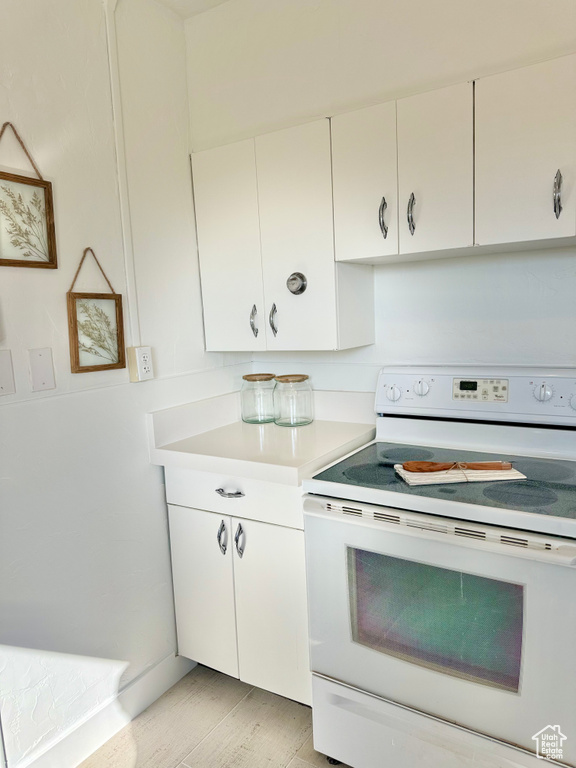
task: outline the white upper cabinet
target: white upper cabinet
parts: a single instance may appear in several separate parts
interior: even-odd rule
[[[262,280],[257,185],[254,140],[250,139],[192,155],[195,205],[204,313],[206,348],[212,351],[266,350],[264,294]]]
[[[574,237],[576,233],[576,54],[482,79],[476,81],[476,243],[480,245],[500,244]]]
[[[575,54],[543,63],[336,116],[193,155],[194,180],[207,350],[321,350],[342,349],[373,343],[373,295],[369,264],[409,261],[525,248],[527,244],[567,245],[576,242],[576,58]]]
[[[399,248],[400,254],[409,254],[449,250],[469,247],[474,244],[473,197],[474,172],[473,165],[473,143],[474,139],[473,114],[473,83],[465,83],[403,99],[397,101],[398,164]]]
[[[330,125],[327,119],[317,121],[193,155],[193,170],[207,350],[213,351],[236,350],[334,350],[374,343],[374,332],[372,269],[363,265],[335,264],[334,257]]]
[[[335,242],[336,260],[350,260],[397,256],[398,248],[396,102],[390,102],[337,116],[331,119]]]
[[[336,300],[333,237],[329,120],[323,120],[256,137],[256,148],[263,275],[269,322],[266,327],[268,350],[337,348]],[[300,294],[291,293],[287,286],[287,280],[293,272],[304,275],[307,283],[306,290]]]

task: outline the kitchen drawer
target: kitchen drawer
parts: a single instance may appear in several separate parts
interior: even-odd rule
[[[220,474],[176,468],[166,467],[165,471],[167,500],[169,504],[195,508],[303,530],[302,493],[302,486],[293,486]],[[217,488],[229,493],[242,492],[243,496],[226,498],[217,493]]]

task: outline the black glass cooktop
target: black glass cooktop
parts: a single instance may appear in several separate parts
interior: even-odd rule
[[[344,460],[314,476],[315,480],[332,482],[416,496],[422,496],[567,518],[576,519],[576,462],[563,460],[534,458],[509,455],[474,452],[459,450],[378,442],[369,445]],[[510,461],[513,467],[526,476],[526,480],[479,482],[443,485],[409,486],[395,472],[394,465],[414,460],[446,462],[469,461]]]

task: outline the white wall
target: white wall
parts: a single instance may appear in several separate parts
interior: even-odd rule
[[[397,97],[519,66],[576,50],[576,5],[570,0],[549,4],[534,0],[444,0],[439,4],[423,0],[272,0],[232,0],[186,22],[192,142],[195,150]],[[256,369],[312,373],[316,388],[373,390],[378,368],[384,364],[513,364],[576,367],[576,310],[576,249],[569,250],[460,258],[375,268],[376,342],[374,346],[338,353],[266,353],[253,356]]]
[[[462,365],[477,364],[576,367],[576,313],[574,299],[576,292],[576,249],[551,250],[481,257],[470,257],[375,268],[375,291],[376,343],[372,346],[336,353],[308,353],[262,354],[255,357],[256,370],[273,368],[280,373],[299,371],[311,373],[316,388],[374,391],[378,369],[383,365],[452,364]]]
[[[125,153],[129,187],[129,201],[141,340],[154,348],[156,367],[163,376],[222,364],[222,355],[204,354],[201,303],[189,164],[186,59],[182,20],[172,12],[147,0],[120,0],[115,13],[118,44],[118,60],[120,71]]]
[[[9,767],[24,766],[101,707],[109,696],[175,653],[175,635],[162,470],[148,463],[145,413],[236,389],[245,366],[234,366],[242,357],[204,354],[189,175],[184,31],[182,21],[151,0],[121,0],[116,12],[121,101],[113,110],[105,9],[102,0],[4,0],[0,6],[0,123],[8,119],[17,126],[44,175],[54,183],[59,266],[57,270],[0,267],[0,349],[12,350],[17,393],[0,398],[0,645],[0,693],[3,728]],[[127,370],[70,374],[65,297],[84,247],[93,246],[115,289],[124,295],[127,341],[152,345],[158,379],[142,384],[129,384]],[[31,393],[27,367],[27,348],[52,347],[58,388],[44,393]],[[0,165],[26,172],[29,167],[11,136],[0,143]],[[78,290],[106,290],[106,284],[90,263],[77,284]],[[117,151],[127,162],[127,177],[117,167]],[[115,131],[124,128],[125,143],[115,146]],[[117,122],[120,105],[125,125]]]
[[[187,21],[186,29],[188,48],[191,126],[194,151],[381,101],[466,80],[576,50],[576,4],[571,0],[544,2],[540,0],[409,0],[231,0]]]

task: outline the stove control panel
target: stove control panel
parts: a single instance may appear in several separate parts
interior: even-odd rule
[[[453,378],[453,391],[452,396],[453,400],[474,400],[484,402],[504,403],[508,402],[509,383],[509,379],[493,378],[476,379],[468,378]]]
[[[425,367],[387,367],[380,370],[376,392],[375,411],[379,414],[463,419],[483,421],[500,421],[565,425],[576,427],[576,369],[547,369],[509,368]]]

